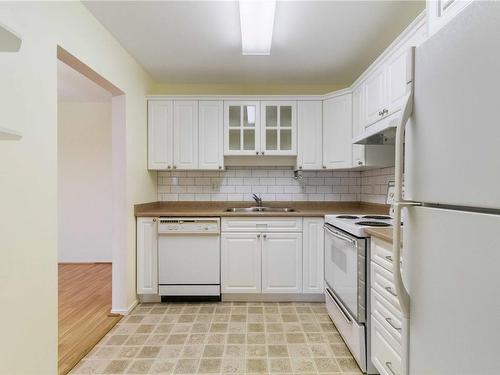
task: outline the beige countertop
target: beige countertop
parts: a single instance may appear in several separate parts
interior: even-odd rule
[[[273,207],[289,207],[295,209],[295,212],[226,212],[227,209],[233,207],[246,207],[255,206],[254,202],[217,202],[197,201],[161,202],[160,201],[134,205],[135,216],[148,217],[170,216],[195,217],[220,216],[221,217],[276,217],[318,217],[330,214],[350,213],[355,214],[387,214],[389,206],[380,204],[357,202],[264,202],[264,206]]]
[[[393,242],[393,229],[391,228],[367,228],[366,231],[369,234],[374,237],[380,238],[381,239],[392,244]]]

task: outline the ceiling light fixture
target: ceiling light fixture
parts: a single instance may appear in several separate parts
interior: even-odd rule
[[[241,27],[242,45],[242,55],[270,55],[274,23],[276,0],[239,0],[240,23]]]

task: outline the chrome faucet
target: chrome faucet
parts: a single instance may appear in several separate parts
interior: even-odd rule
[[[257,204],[258,207],[262,207],[263,205],[263,203],[262,198],[255,194],[253,194],[253,198]]]

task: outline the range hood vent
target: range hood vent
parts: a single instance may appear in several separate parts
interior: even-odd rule
[[[395,143],[396,128],[399,121],[401,115],[401,111],[397,111],[389,116],[365,128],[365,132],[359,136],[354,138],[353,141],[354,144],[369,145],[394,145]]]

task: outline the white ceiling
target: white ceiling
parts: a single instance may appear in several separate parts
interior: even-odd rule
[[[256,83],[305,84],[350,84],[396,37],[424,8],[425,2],[418,1],[277,1],[271,56],[242,56],[238,1],[84,1],[85,5],[98,19],[159,83],[209,83],[233,84]]]
[[[112,94],[107,91],[100,86],[78,72],[64,63],[58,60],[58,101],[65,102],[105,102],[111,100]]]

